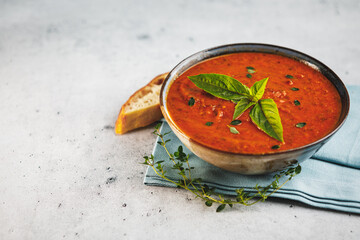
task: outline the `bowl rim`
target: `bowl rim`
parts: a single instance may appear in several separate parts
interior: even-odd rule
[[[167,75],[162,85],[160,92],[160,107],[164,117],[171,127],[175,127],[178,131],[184,137],[190,141],[216,152],[240,156],[249,156],[255,157],[280,155],[297,152],[314,147],[319,144],[323,143],[324,144],[342,127],[348,117],[350,106],[350,99],[347,88],[341,79],[337,76],[335,72],[326,65],[313,57],[302,52],[289,48],[276,45],[260,43],[234,43],[230,44],[227,44],[205,49],[197,52],[187,57],[178,63]],[[282,151],[263,153],[236,153],[217,149],[203,144],[185,134],[177,125],[173,120],[168,112],[165,99],[172,84],[178,77],[170,78],[175,71],[188,61],[193,58],[209,52],[226,48],[237,47],[235,46],[250,47],[263,47],[274,50],[274,52],[270,52],[254,50],[243,51],[221,54],[215,56],[205,57],[185,69],[186,70],[195,65],[203,61],[220,56],[234,53],[247,52],[269,53],[272,54],[281,55],[277,49],[299,56],[306,58],[317,64],[310,63],[303,59],[292,56],[294,60],[300,61],[315,69],[324,75],[318,66],[322,68],[333,77],[344,91],[345,106],[342,101],[342,106],[339,119],[335,128],[333,129],[323,137],[311,143],[298,147]],[[337,86],[325,76],[334,86],[339,94],[341,99],[342,97]],[[285,52],[282,56],[291,58],[291,56],[287,56]]]

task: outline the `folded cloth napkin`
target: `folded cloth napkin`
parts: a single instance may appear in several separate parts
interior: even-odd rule
[[[348,212],[360,213],[360,120],[360,86],[348,86],[351,104],[348,118],[343,126],[323,148],[311,158],[302,163],[302,172],[271,196],[287,199],[296,200],[312,206]],[[202,160],[193,154],[184,146],[184,152],[190,155],[189,161],[190,165],[194,167],[192,174],[192,178],[202,178],[203,182],[211,187],[215,187],[217,193],[229,195],[236,195],[234,190],[241,188],[249,190],[257,184],[264,187],[273,181],[272,174],[256,176],[246,176],[226,171],[218,168]],[[150,166],[145,176],[144,183],[148,185],[175,187],[174,185],[157,176]],[[165,137],[172,140],[167,145],[170,152],[174,152],[181,143],[171,130],[167,122],[162,123],[161,133],[172,132]],[[169,160],[162,146],[156,144],[153,153],[156,160]],[[174,171],[170,169],[166,174],[172,179],[176,181],[181,177]],[[171,161],[165,161],[164,164],[171,168]]]

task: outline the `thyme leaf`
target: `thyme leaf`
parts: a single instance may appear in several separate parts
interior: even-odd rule
[[[234,125],[239,125],[243,122],[240,120],[234,120],[229,124]]]
[[[299,124],[298,122],[295,126],[298,128],[302,128],[307,124],[304,122],[300,122]]]
[[[190,106],[193,106],[195,103],[195,99],[192,97],[191,97],[188,102],[189,107]]]
[[[227,125],[229,128],[231,133],[235,134],[239,134],[238,130],[234,127],[232,127],[228,125]]]
[[[214,123],[212,122],[206,122],[205,124],[206,126],[210,126]]]

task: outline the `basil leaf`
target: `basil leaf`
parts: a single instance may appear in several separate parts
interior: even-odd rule
[[[270,147],[275,150],[280,148],[280,146],[278,145],[273,145],[275,146]]]
[[[205,124],[206,126],[210,126],[214,123],[212,122],[206,122]]]
[[[253,97],[253,101],[255,101],[255,102],[261,99],[265,91],[265,88],[268,81],[268,78],[265,78],[261,80],[254,83],[250,89]]]
[[[250,116],[253,122],[262,130],[267,134],[272,137],[279,141],[284,142],[283,135],[283,128],[281,122],[280,116],[275,102],[271,99],[262,99],[256,104],[255,105],[250,112]]]
[[[213,95],[213,96],[221,98],[227,100],[237,100],[250,96],[250,89],[246,86],[241,83],[237,80],[231,77],[225,75],[219,74],[201,74],[193,76],[187,76],[196,86]]]
[[[253,102],[249,99],[248,98],[244,98],[244,99],[239,100],[236,106],[235,105],[235,110],[233,116],[233,120],[237,118],[239,116],[250,107],[256,103],[254,102]]]
[[[250,70],[248,69],[252,70],[255,70],[255,68],[250,66],[247,66],[246,69]]]
[[[252,75],[251,74],[247,74],[246,77],[251,78],[252,78]]]
[[[298,88],[294,87],[290,89],[293,91],[298,91],[300,89]]]
[[[291,79],[295,78],[291,75],[287,75],[284,77]]]
[[[248,71],[247,69],[248,73],[252,74],[256,72],[256,71],[252,69],[248,69]]]
[[[297,106],[301,105],[300,104],[300,101],[296,100],[294,100],[294,104]]]

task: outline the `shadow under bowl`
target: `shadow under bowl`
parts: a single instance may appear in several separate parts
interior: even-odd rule
[[[293,164],[300,163],[309,158],[319,150],[339,129],[343,124],[348,114],[350,103],[348,92],[344,84],[338,76],[327,66],[312,57],[298,51],[274,45],[251,43],[240,43],[220,46],[204,50],[194,54],[183,60],[171,70],[164,82],[160,94],[160,105],[162,113],[164,117],[175,134],[186,147],[196,155],[207,162],[218,167],[229,171],[248,175],[261,174],[278,171],[286,168]],[[324,137],[312,143],[296,148],[275,153],[257,154],[240,154],[216,150],[200,143],[186,135],[176,124],[168,113],[167,104],[167,95],[172,84],[180,75],[193,66],[205,60],[223,55],[242,52],[246,52],[269,53],[291,58],[301,62],[322,73],[335,87],[340,95],[342,106],[340,117],[334,129]]]

